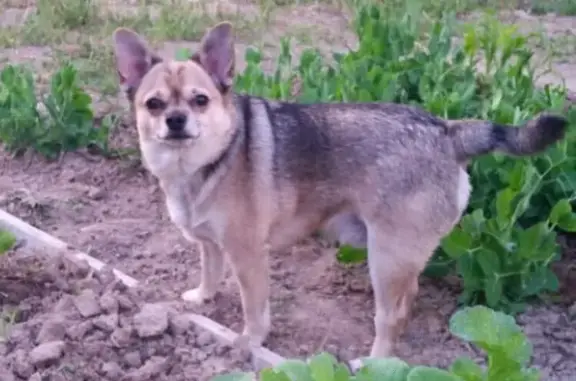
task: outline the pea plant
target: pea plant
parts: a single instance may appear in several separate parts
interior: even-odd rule
[[[363,359],[361,368],[353,374],[345,364],[338,362],[330,353],[321,353],[311,357],[308,361],[291,359],[284,362],[275,367],[262,370],[259,374],[259,381],[431,381],[499,381],[503,380],[518,381],[540,381],[540,372],[528,365],[532,355],[532,346],[512,316],[481,306],[463,308],[455,313],[450,320],[450,330],[452,334],[462,340],[472,344],[485,353],[487,366],[483,367],[467,357],[457,358],[447,370],[426,366],[410,366],[399,358],[371,359]],[[254,381],[253,376],[246,373],[230,373],[214,377],[211,381]]]
[[[32,71],[24,66],[7,65],[0,73],[0,141],[6,149],[16,155],[31,149],[49,159],[57,158],[61,153],[95,145],[103,152],[108,152],[108,137],[111,121],[107,118],[96,129],[92,107],[92,98],[78,85],[77,70],[71,65],[64,66],[51,76],[48,93],[39,96],[34,80]]]

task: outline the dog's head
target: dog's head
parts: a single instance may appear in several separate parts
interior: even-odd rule
[[[198,52],[185,61],[163,60],[150,50],[147,43],[136,33],[126,28],[118,28],[113,35],[116,63],[121,85],[132,105],[141,142],[154,145],[158,150],[160,146],[173,147],[190,147],[201,156],[200,160],[210,160],[231,136],[234,129],[234,109],[231,91],[234,73],[234,41],[231,23],[220,23],[208,31],[203,38]]]

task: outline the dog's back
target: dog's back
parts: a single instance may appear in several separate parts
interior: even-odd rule
[[[370,356],[389,356],[418,289],[418,277],[442,237],[451,230],[466,207],[471,189],[464,163],[475,156],[495,151],[516,155],[529,155],[540,152],[563,137],[568,122],[562,117],[541,116],[520,129],[484,121],[446,122],[416,107],[387,103],[301,105],[269,101],[233,93],[234,61],[233,32],[230,23],[221,23],[207,32],[197,53],[185,62],[161,61],[136,33],[122,28],[115,32],[115,52],[120,80],[133,105],[143,157],[149,170],[159,179],[171,218],[187,237],[201,242],[202,278],[198,287],[181,295],[188,301],[201,303],[214,296],[224,273],[224,259],[226,255],[237,277],[241,293],[245,324],[242,337],[254,345],[260,345],[269,333],[270,321],[267,250],[289,245],[321,227],[334,230],[338,238],[368,248],[368,259],[375,300],[375,337]]]

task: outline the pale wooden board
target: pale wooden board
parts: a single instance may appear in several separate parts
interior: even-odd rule
[[[105,267],[105,263],[69,245],[65,242],[47,233],[32,226],[24,221],[5,211],[0,208],[0,229],[9,231],[19,239],[25,241],[27,245],[46,248],[46,254],[57,256],[61,255],[72,260],[85,260],[92,269],[99,271]],[[227,345],[233,345],[239,337],[237,333],[222,325],[202,315],[190,313],[188,315],[197,326],[211,333],[221,342]],[[257,370],[266,367],[272,367],[284,361],[283,357],[268,349],[263,347],[251,349],[254,365]],[[138,285],[139,281],[116,269],[112,269],[115,276],[129,287],[134,287]]]

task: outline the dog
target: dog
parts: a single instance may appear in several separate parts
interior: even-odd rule
[[[271,328],[268,252],[288,247],[318,230],[338,239],[340,243],[367,249],[369,273],[375,297],[374,336],[370,357],[386,357],[392,355],[397,336],[402,332],[418,288],[418,278],[441,239],[457,224],[468,203],[471,187],[465,164],[475,157],[495,151],[517,156],[538,154],[564,137],[568,122],[561,116],[543,114],[519,128],[483,121],[446,121],[414,106],[389,103],[346,103],[302,104],[269,100],[234,92],[234,32],[231,23],[222,22],[207,30],[197,51],[186,61],[164,60],[152,51],[144,39],[130,29],[120,28],[113,33],[115,60],[121,86],[130,102],[136,121],[143,164],[156,178],[164,194],[170,218],[188,240],[200,243],[201,277],[198,287],[184,292],[182,299],[199,305],[215,297],[223,278],[225,261],[230,263],[240,290],[244,324],[239,341],[253,348],[263,344]]]

